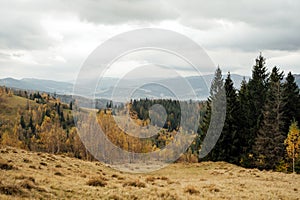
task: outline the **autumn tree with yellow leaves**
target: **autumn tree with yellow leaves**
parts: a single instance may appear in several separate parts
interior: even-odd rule
[[[286,148],[288,156],[292,159],[293,163],[293,173],[295,173],[295,160],[298,158],[300,149],[300,130],[296,121],[293,121],[289,129],[289,131],[286,141],[285,139],[285,143],[287,146]]]

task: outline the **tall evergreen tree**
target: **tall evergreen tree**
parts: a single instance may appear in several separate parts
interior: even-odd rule
[[[295,81],[295,77],[293,76],[291,72],[289,72],[286,78],[286,80],[283,86],[284,90],[283,88],[284,101],[286,102],[284,109],[284,131],[287,133],[289,130],[289,126],[293,120],[296,120],[299,124],[300,122],[300,99],[299,88]]]
[[[25,120],[24,121],[24,117],[25,116],[21,115],[20,120],[20,124],[23,129],[27,128],[26,127]]]
[[[251,163],[252,158],[251,156],[252,144],[253,138],[251,138],[250,129],[251,129],[250,118],[250,102],[248,84],[244,77],[238,94],[239,114],[235,117],[238,122],[239,138],[240,152],[239,157],[240,161],[239,161],[241,165],[247,167],[251,167],[252,161]]]
[[[255,155],[257,159],[257,167],[265,169],[275,169],[278,164],[284,157],[285,151],[285,147],[284,142],[286,133],[284,132],[283,111],[284,105],[282,88],[283,72],[279,72],[279,68],[274,67],[271,74],[269,81],[269,88],[268,88],[266,101],[264,105],[263,120],[260,128],[253,148]]]
[[[228,75],[225,81],[224,88],[225,86],[226,96],[226,118],[222,133],[216,145],[212,151],[212,160],[219,161],[224,161],[234,163],[238,163],[239,151],[240,151],[239,147],[238,128],[238,122],[236,119],[237,115],[238,117],[238,112],[239,108],[236,90],[233,85],[233,82],[231,78],[230,73],[228,73]]]
[[[268,76],[267,69],[265,65],[265,58],[264,58],[261,53],[257,59],[256,58],[256,63],[253,68],[252,73],[252,77],[249,81],[248,85],[249,105],[248,110],[249,108],[249,116],[248,120],[249,126],[249,133],[248,142],[249,146],[248,149],[251,149],[255,141],[256,136],[258,131],[260,127],[261,122],[263,118],[263,114],[262,113],[263,109],[263,105],[265,104],[267,89]]]
[[[207,160],[216,160],[214,159],[219,156],[214,154],[217,151],[211,151],[219,137],[221,133],[219,132],[223,125],[223,120],[225,117],[224,115],[226,107],[226,100],[224,88],[224,82],[221,69],[218,67],[215,73],[214,79],[211,84],[210,93],[208,100],[206,113],[202,122],[201,127],[202,132],[205,136],[201,149],[201,150],[199,155],[202,159],[205,155]]]
[[[207,100],[206,103],[206,112],[201,122],[200,127],[198,130],[199,137],[202,142],[209,128],[210,123],[211,119],[212,109],[212,100],[214,99],[220,88],[221,87],[223,87],[223,81],[221,69],[220,70],[219,65],[216,71],[214,78],[211,84],[210,91],[210,95]]]

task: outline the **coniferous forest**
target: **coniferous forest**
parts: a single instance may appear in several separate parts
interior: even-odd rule
[[[264,57],[259,55],[252,69],[252,77],[248,80],[244,79],[239,89],[234,85],[229,71],[224,81],[221,70],[218,66],[211,86],[209,98],[205,101],[192,101],[181,102],[177,100],[165,99],[134,99],[121,106],[115,106],[108,102],[106,108],[97,110],[97,117],[99,122],[112,142],[125,150],[137,152],[147,152],[156,150],[164,147],[173,139],[176,132],[180,129],[181,119],[180,103],[184,104],[186,109],[190,109],[189,105],[198,104],[200,120],[197,133],[186,133],[190,134],[196,134],[195,140],[184,155],[179,158],[177,162],[223,161],[245,167],[288,172],[300,172],[300,132],[298,124],[300,123],[300,99],[299,88],[292,73],[284,74],[279,67],[268,68]],[[90,160],[94,159],[84,146],[80,139],[74,124],[72,111],[77,102],[63,102],[58,98],[52,95],[44,93],[18,90],[4,87],[0,87],[0,140],[2,145],[14,146],[29,150],[59,154],[64,153],[72,157]],[[112,118],[120,112],[129,112],[130,116],[140,125],[145,126],[150,125],[149,108],[155,104],[160,104],[165,108],[167,115],[166,122],[160,126],[164,127],[156,136],[142,140],[127,136],[125,132],[119,128]],[[213,108],[213,101],[223,88],[226,93],[226,114],[225,123],[220,137],[211,152],[204,158],[198,160],[198,155],[209,127]],[[187,118],[187,124],[192,125]],[[162,123],[159,121],[151,123]],[[90,125],[86,124],[86,129]]]

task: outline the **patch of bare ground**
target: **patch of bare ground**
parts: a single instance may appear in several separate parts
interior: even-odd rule
[[[158,171],[146,174],[140,173],[134,174],[117,171],[98,162],[90,162],[76,159],[63,155],[54,155],[43,153],[28,152],[23,150],[8,147],[0,148],[0,199],[117,199],[115,200],[124,199],[299,199],[300,195],[300,175],[265,171],[260,171],[256,169],[246,169],[222,162],[207,162],[192,164],[186,164],[180,163],[172,164]],[[151,163],[146,164],[151,168]]]

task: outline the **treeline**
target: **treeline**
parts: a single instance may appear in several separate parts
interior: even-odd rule
[[[213,88],[225,88],[227,101],[226,114],[226,119],[222,133],[217,143],[214,148],[204,160],[224,161],[247,167],[256,167],[260,169],[268,169],[280,171],[292,171],[292,166],[291,161],[294,157],[296,164],[296,170],[300,173],[300,159],[296,158],[299,153],[300,140],[299,131],[294,132],[294,136],[290,144],[287,139],[289,132],[291,135],[290,126],[296,127],[300,120],[300,102],[299,89],[291,72],[284,79],[284,74],[276,65],[269,73],[265,63],[265,59],[261,54],[257,59],[252,71],[252,76],[249,81],[243,80],[239,90],[234,87],[230,72],[225,80],[223,80],[220,68],[217,69],[214,80],[211,85],[211,94],[207,101],[206,114],[202,123],[199,129],[199,138],[203,138],[206,133],[210,123],[212,104],[212,99],[216,98],[217,93],[212,92]],[[288,151],[293,151],[293,154]]]
[[[136,114],[138,118],[142,120],[146,120],[150,119],[149,112],[152,106],[158,105],[162,106],[165,110],[166,118],[162,123],[161,115],[162,115],[160,108],[154,109],[154,112],[152,112],[151,121],[153,125],[157,125],[165,129],[169,132],[178,131],[182,123],[184,123],[186,128],[190,130],[185,131],[193,130],[193,116],[188,115],[194,112],[192,111],[196,109],[200,112],[200,116],[204,116],[205,112],[204,107],[204,102],[195,102],[191,100],[188,102],[169,99],[149,99],[145,98],[147,99],[143,99],[137,100],[135,99],[130,101],[130,111]]]

